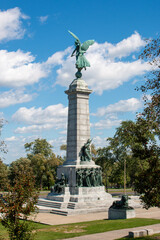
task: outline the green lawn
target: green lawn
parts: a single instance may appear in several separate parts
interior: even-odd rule
[[[142,226],[156,224],[156,223],[160,223],[160,220],[152,219],[140,219],[135,219],[115,220],[102,220],[87,222],[62,225],[51,226],[37,223],[33,223],[36,230],[36,240],[49,240],[62,239],[85,235],[115,230],[129,228]],[[7,233],[3,226],[0,223],[0,240],[8,240]]]

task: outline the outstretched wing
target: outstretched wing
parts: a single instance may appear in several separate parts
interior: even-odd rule
[[[86,51],[89,47],[91,45],[96,41],[93,40],[88,40],[84,42],[81,47],[82,50]]]
[[[80,44],[80,40],[79,39],[75,34],[68,30],[68,31]]]

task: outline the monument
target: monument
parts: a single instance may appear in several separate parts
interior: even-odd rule
[[[102,172],[100,166],[96,165],[92,158],[90,148],[91,144],[90,133],[89,106],[89,95],[93,92],[88,87],[86,83],[82,78],[81,70],[91,66],[89,62],[84,55],[87,50],[94,42],[94,40],[90,40],[86,41],[82,44],[76,35],[69,31],[69,32],[75,39],[75,48],[71,56],[76,55],[76,65],[77,71],[75,75],[76,77],[71,83],[68,90],[64,92],[68,95],[69,104],[68,111],[67,143],[67,153],[66,160],[63,165],[58,167],[57,172],[57,178],[54,186],[49,194],[48,193],[47,199],[55,202],[55,206],[58,206],[59,209],[52,210],[52,213],[68,215],[103,211],[107,210],[112,203],[112,196],[106,192],[102,182]]]

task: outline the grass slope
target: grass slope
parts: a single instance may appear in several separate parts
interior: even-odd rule
[[[160,220],[153,219],[149,219],[135,218],[136,219],[115,220],[102,220],[87,222],[62,225],[51,226],[42,224],[34,223],[34,226],[36,230],[36,240],[49,240],[62,239],[91,234],[110,231],[115,230],[143,226],[155,224],[160,223]],[[0,232],[1,236],[0,240],[2,239],[7,240],[7,232],[1,224],[0,225]]]

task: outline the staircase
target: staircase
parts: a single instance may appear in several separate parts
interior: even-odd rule
[[[75,205],[77,204],[74,203],[68,203],[67,208],[70,209],[75,209]]]
[[[55,208],[60,209],[62,204],[61,202],[50,201],[48,200],[43,199],[39,199],[37,204],[35,205],[42,206],[50,208]]]
[[[40,198],[37,203],[36,205],[38,206],[39,210],[39,212],[46,212],[50,213],[55,214],[66,216],[68,215],[68,210],[67,212],[68,205],[70,209],[74,209],[74,203],[72,207],[72,204],[63,203],[65,202],[58,202],[50,200]],[[65,210],[61,210],[62,207]]]
[[[56,214],[66,216],[68,215],[68,211],[65,211],[53,209],[49,212],[52,214]]]

